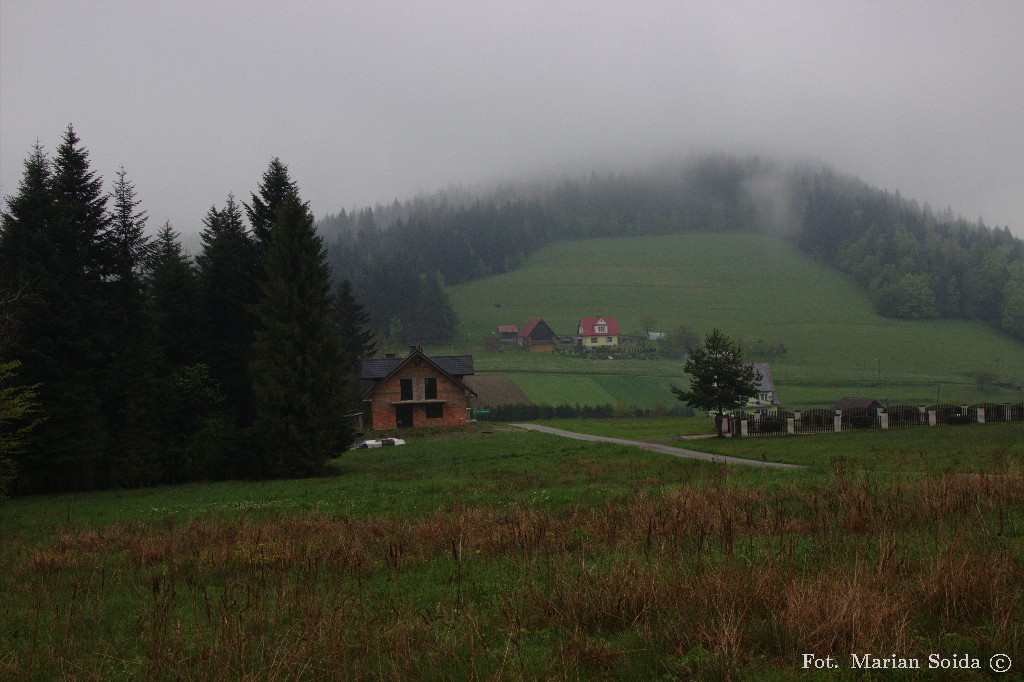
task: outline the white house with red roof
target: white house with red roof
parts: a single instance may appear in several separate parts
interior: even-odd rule
[[[614,347],[619,345],[619,330],[616,318],[611,316],[592,317],[580,318],[577,335],[577,343],[581,348],[592,349]]]

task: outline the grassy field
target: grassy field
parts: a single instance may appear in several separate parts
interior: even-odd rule
[[[1018,462],[1024,462],[1024,423],[992,423],[983,425],[922,427],[779,437],[717,438],[695,441],[683,437],[713,433],[713,424],[710,418],[694,417],[690,418],[626,419],[567,419],[538,422],[570,431],[650,442],[660,442],[713,453],[751,459],[783,462],[801,465],[824,473],[839,470],[879,473],[978,473],[999,474]]]
[[[1024,661],[1024,457],[1020,425],[925,429],[751,442],[730,454],[783,456],[785,443],[804,451],[805,470],[775,471],[693,462],[619,446],[573,441],[498,426],[414,434],[406,447],[346,453],[324,478],[298,481],[227,483],[15,499],[0,506],[0,679],[482,679],[515,680],[550,679],[865,679],[848,665],[850,652],[921,657],[934,653],[977,657],[984,670],[940,674],[936,679],[985,679],[988,660],[999,652]],[[575,421],[573,428],[616,428],[616,434],[661,440],[698,427],[697,422],[610,420],[597,424]],[[800,669],[803,654],[834,655],[843,667],[825,674]],[[885,679],[916,679],[920,676],[885,673]],[[906,453],[905,461],[894,467],[894,453]]]
[[[664,417],[660,418],[569,419],[541,420],[537,423],[565,430],[617,438],[622,438],[650,442],[667,442],[680,437],[699,435],[710,435],[714,433],[714,421],[707,417]]]
[[[602,361],[530,355],[512,351],[484,353],[483,342],[499,323],[523,324],[530,317],[541,316],[561,335],[573,335],[581,315],[616,315],[623,333],[639,332],[646,317],[666,332],[683,323],[702,334],[716,326],[748,343],[759,340],[785,344],[787,353],[764,359],[770,361],[782,401],[794,408],[830,405],[844,395],[866,395],[895,403],[1020,401],[1022,392],[976,386],[973,375],[980,371],[993,372],[1010,385],[1024,385],[1024,345],[982,324],[947,320],[892,320],[874,314],[866,295],[850,278],[814,263],[782,240],[756,235],[694,233],[668,236],[559,242],[533,255],[522,269],[458,287],[451,294],[461,322],[454,350],[474,352],[478,372],[507,373],[538,403],[594,404],[625,401],[640,407],[674,403],[667,387],[670,382],[685,383],[680,361]]]

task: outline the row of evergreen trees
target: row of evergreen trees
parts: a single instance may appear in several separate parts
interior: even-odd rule
[[[205,215],[201,251],[194,261],[184,252],[177,233],[166,223],[153,238],[146,231],[147,216],[124,169],[119,170],[110,195],[104,192],[102,179],[90,167],[87,151],[70,125],[52,159],[37,143],[26,159],[18,193],[8,198],[0,232],[0,319],[6,323],[0,332],[0,423],[6,436],[0,442],[0,476],[15,474],[15,491],[32,492],[134,486],[212,478],[300,476],[314,474],[352,438],[345,417],[357,386],[352,376],[358,356],[373,349],[366,314],[345,281],[331,294],[331,271],[311,213],[282,162],[272,159],[249,203],[239,205],[232,195]]]
[[[770,233],[786,237],[818,261],[853,275],[869,293],[879,314],[904,318],[941,317],[984,320],[1024,340],[1024,242],[1003,230],[966,221],[947,210],[938,216],[928,208],[824,168],[780,166],[760,159],[713,156],[641,173],[610,175],[531,186],[505,186],[482,196],[454,190],[406,202],[326,216],[319,225],[333,240],[328,252],[335,270],[352,280],[358,297],[366,302],[373,327],[382,335],[409,342],[450,342],[456,320],[443,287],[514,269],[534,250],[555,240],[674,233],[689,231]]]

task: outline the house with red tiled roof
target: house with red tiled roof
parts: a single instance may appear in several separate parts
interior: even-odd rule
[[[550,326],[541,318],[531,318],[518,333],[518,343],[520,347],[530,352],[553,352],[556,344],[556,335]]]
[[[619,331],[616,318],[611,316],[600,316],[598,317],[588,317],[580,319],[576,338],[578,346],[584,349],[590,349],[612,347],[619,346]]]

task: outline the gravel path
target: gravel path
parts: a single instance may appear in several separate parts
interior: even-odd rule
[[[600,436],[567,431],[547,426],[527,423],[518,423],[512,425],[521,428],[584,441],[604,442],[637,447],[651,451],[684,458],[696,459],[719,463],[785,469],[799,469],[804,468],[797,465],[776,462],[747,459],[707,453],[655,443]]]

